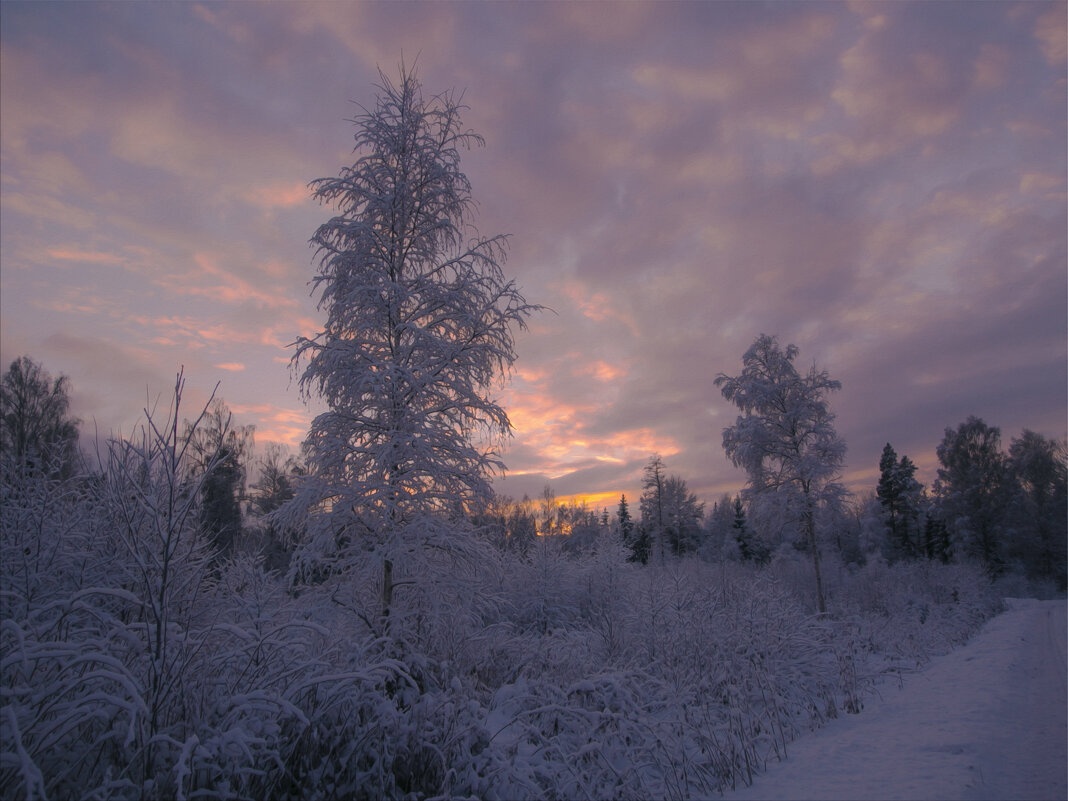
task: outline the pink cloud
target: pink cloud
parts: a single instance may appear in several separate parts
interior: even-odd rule
[[[196,268],[187,275],[162,277],[156,280],[174,293],[209,298],[228,305],[253,303],[267,309],[295,308],[300,304],[292,295],[291,289],[279,287],[261,287],[219,266],[220,256],[202,251],[194,253],[193,258]]]
[[[235,415],[247,415],[256,427],[257,442],[278,442],[293,447],[298,447],[305,439],[311,419],[310,413],[305,410],[296,410],[284,408],[270,404],[234,404],[231,408]]]
[[[1034,34],[1038,42],[1043,55],[1049,65],[1055,67],[1063,64],[1068,58],[1068,7],[1063,3],[1056,3],[1036,20]]]
[[[595,361],[581,368],[581,372],[594,378],[598,381],[604,383],[610,383],[626,375],[626,371],[618,366],[602,361]]]
[[[295,182],[264,185],[248,191],[242,195],[243,199],[256,206],[263,209],[292,208],[305,203],[313,203],[310,191],[306,183]]]
[[[49,257],[58,261],[69,261],[99,265],[122,265],[126,263],[126,259],[111,253],[79,250],[74,248],[52,248],[45,252]]]

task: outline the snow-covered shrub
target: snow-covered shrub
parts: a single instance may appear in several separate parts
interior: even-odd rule
[[[944,564],[930,560],[902,561],[889,566],[880,560],[873,560],[853,572],[842,569],[837,574],[831,609],[843,628],[852,629],[859,650],[870,652],[872,664],[881,663],[881,669],[912,669],[932,656],[944,653],[965,643],[985,621],[1002,610],[1001,602],[979,565],[968,563]]]

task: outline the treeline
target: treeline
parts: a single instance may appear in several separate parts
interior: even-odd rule
[[[937,451],[937,478],[930,488],[917,481],[915,464],[887,443],[880,458],[878,485],[869,492],[821,506],[817,519],[820,547],[833,550],[845,564],[862,565],[869,560],[976,560],[993,579],[1015,574],[1031,583],[1033,593],[1065,592],[1068,579],[1068,459],[1064,443],[1026,429],[1003,450],[999,429],[971,416],[956,428],[947,428]],[[583,502],[560,503],[549,485],[537,500],[495,496],[463,513],[491,541],[525,556],[540,536],[561,537],[565,551],[590,550],[608,532],[625,547],[629,560],[640,564],[693,554],[713,563],[722,560],[767,564],[777,553],[809,551],[787,493],[726,493],[708,508],[690,491],[684,478],[668,471],[662,456],[653,455],[643,470],[642,492],[635,510],[624,494],[614,508],[593,508]],[[257,455],[253,426],[236,424],[222,399],[212,399],[196,420],[183,420],[180,431],[188,438],[183,465],[199,482],[198,522],[222,558],[238,551],[261,556],[269,569],[287,571],[303,521],[282,523],[271,515],[293,498],[307,470],[300,457],[273,443]],[[78,451],[79,421],[69,416],[69,379],[55,378],[29,357],[21,357],[11,364],[2,379],[3,405],[0,439],[8,474],[38,474],[54,480],[94,472],[87,455]]]
[[[939,462],[936,482],[928,488],[915,479],[916,466],[906,454],[900,457],[888,442],[880,458],[878,484],[873,490],[820,507],[817,517],[819,547],[833,551],[844,563],[860,566],[875,558],[889,564],[911,560],[977,561],[991,578],[1019,577],[1026,591],[1047,595],[1064,592],[1068,583],[1068,473],[1064,443],[1029,430],[1012,439],[1007,451],[1001,448],[999,430],[972,416],[953,430],[948,428],[937,450]],[[708,508],[695,497],[681,476],[667,473],[662,457],[654,454],[644,469],[643,488],[636,514],[624,494],[613,510],[591,508],[585,503],[558,503],[550,486],[538,500],[498,498],[473,519],[501,543],[526,554],[537,535],[564,536],[565,549],[590,549],[606,531],[625,545],[630,561],[642,564],[692,554],[713,562],[724,560],[767,565],[775,555],[809,552],[788,495],[760,493],[725,494]]]

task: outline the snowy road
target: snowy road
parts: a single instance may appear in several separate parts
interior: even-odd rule
[[[1066,603],[1062,601],[1009,600],[1009,610],[990,621],[966,647],[934,660],[923,672],[905,679],[903,687],[893,684],[881,688],[882,698],[868,698],[863,714],[844,716],[789,746],[789,760],[768,765],[768,771],[756,778],[753,786],[725,794],[728,799],[1039,799],[1045,801],[1068,798],[1068,723]]]

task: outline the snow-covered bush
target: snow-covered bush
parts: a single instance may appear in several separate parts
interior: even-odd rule
[[[880,560],[871,560],[867,565],[852,572],[839,566],[834,577],[835,584],[831,609],[843,627],[851,627],[864,649],[886,660],[885,668],[913,669],[934,655],[945,653],[967,641],[985,621],[1002,610],[1001,600],[979,565],[970,563],[945,564],[927,560],[900,562],[888,566]]]

